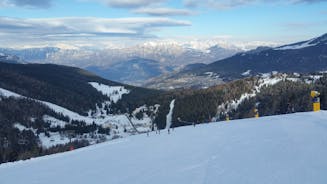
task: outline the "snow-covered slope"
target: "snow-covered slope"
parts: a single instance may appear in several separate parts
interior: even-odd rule
[[[145,132],[150,130],[151,126],[151,118],[144,113],[142,118],[138,119],[134,117],[129,117],[125,114],[109,114],[105,113],[105,105],[110,105],[110,103],[115,103],[121,99],[124,94],[128,94],[130,91],[126,89],[122,86],[110,86],[99,83],[93,82],[88,83],[105,95],[106,95],[112,100],[103,102],[101,108],[97,106],[97,111],[92,113],[91,109],[88,116],[83,116],[77,113],[65,108],[55,104],[45,101],[29,98],[46,106],[50,109],[59,114],[61,114],[69,118],[69,121],[67,122],[62,121],[48,115],[44,115],[43,118],[44,121],[50,124],[51,127],[65,127],[66,124],[70,124],[72,120],[82,121],[89,125],[93,123],[97,124],[103,128],[110,128],[110,135],[106,136],[105,139],[108,140],[124,137],[135,134],[135,131],[140,132]],[[69,143],[69,138],[59,134],[61,132],[53,132],[46,136],[42,132],[38,137],[43,148],[48,148],[58,145]],[[18,99],[26,99],[27,97],[21,95],[5,89],[0,88],[0,99],[12,97]],[[97,137],[90,139],[86,137],[90,135],[85,135],[79,138],[75,138],[71,140],[84,140],[82,139],[88,140],[90,144],[94,144],[98,141]],[[25,129],[29,129],[27,128],[17,123],[16,126],[21,132]],[[32,132],[36,135],[37,130],[32,129]],[[154,107],[150,107],[157,111],[158,106]],[[144,106],[143,109],[147,109],[148,107]]]
[[[237,109],[241,103],[248,99],[256,96],[260,91],[263,87],[272,86],[282,81],[289,80],[287,74],[278,74],[277,72],[275,73],[269,73],[261,74],[261,76],[258,80],[257,83],[253,88],[251,93],[243,93],[239,99],[236,99],[225,102],[218,106],[217,111],[217,116],[218,116],[222,113],[228,113],[232,111]],[[293,81],[299,81],[299,79],[297,78],[292,78]],[[216,118],[218,117],[213,117]]]
[[[275,50],[285,50],[302,49],[308,47],[317,46],[315,45],[322,44],[327,44],[326,41],[327,43],[327,34],[325,34],[321,36],[316,38],[310,39],[310,40],[297,43],[283,46],[275,48]]]
[[[98,91],[107,96],[115,103],[117,103],[122,97],[122,95],[130,93],[128,92],[130,91],[126,89],[122,86],[110,86],[102,84],[100,84],[96,82],[89,82],[90,86],[91,85],[98,90]]]
[[[199,183],[214,184],[219,183],[238,184],[243,183],[256,184],[300,184],[309,183],[322,184],[327,183],[327,177],[326,173],[327,167],[327,111],[323,111],[316,113],[300,113],[288,115],[259,118],[207,124],[180,128],[176,129],[169,134],[165,131],[160,134],[151,133],[148,138],[145,134],[96,145],[70,152],[19,162],[0,165],[0,184],[26,183],[33,184],[39,183],[56,184],[66,184],[77,183],[81,184],[98,183],[122,184],[122,183],[145,184],[175,183],[182,184]]]
[[[300,49],[313,46],[317,45],[315,44],[311,44],[310,41],[311,43],[314,39],[307,41],[294,44],[290,45],[288,45],[280,47],[275,48],[275,50],[289,50],[296,49]]]

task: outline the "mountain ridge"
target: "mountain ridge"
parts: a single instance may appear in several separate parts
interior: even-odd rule
[[[232,56],[191,70],[183,71],[167,76],[160,77],[155,79],[150,83],[143,85],[147,87],[163,89],[167,86],[172,86],[173,89],[176,82],[177,83],[177,87],[183,87],[183,85],[187,87],[192,86],[192,81],[198,80],[204,84],[199,86],[203,88],[215,85],[221,80],[225,82],[243,78],[246,77],[259,75],[263,73],[269,73],[273,71],[291,73],[302,73],[307,74],[311,72],[327,71],[327,34],[324,35],[305,41],[295,43],[273,48],[265,47],[260,47],[254,50],[238,53]],[[206,81],[215,80],[218,82],[211,82],[206,85]],[[183,80],[187,82],[180,84],[177,82]],[[206,75],[210,73],[213,75]]]

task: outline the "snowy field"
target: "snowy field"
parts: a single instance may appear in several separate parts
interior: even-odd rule
[[[207,124],[197,126],[178,128],[168,134],[166,129],[159,136],[152,132],[149,137],[144,134],[99,144],[69,152],[39,158],[0,165],[0,184],[70,184],[75,183],[82,184],[101,183],[121,184],[226,184],[327,184],[327,110],[316,113],[300,113],[288,115],[268,117]]]

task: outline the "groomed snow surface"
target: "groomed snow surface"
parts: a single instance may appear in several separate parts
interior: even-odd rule
[[[124,184],[220,184],[305,184],[327,184],[327,110],[316,113],[300,113],[288,115],[267,117],[256,119],[239,120],[178,128],[168,134],[166,129],[159,134],[151,133],[149,137],[144,134],[99,144],[69,152],[39,158],[0,165],[0,184],[19,184],[23,183],[34,184],[70,184],[74,183],[83,184],[97,183]]]

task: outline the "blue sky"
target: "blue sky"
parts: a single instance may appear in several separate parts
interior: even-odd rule
[[[126,42],[137,39],[148,40],[162,38],[184,39],[193,38],[207,38],[221,36],[231,40],[256,41],[283,43],[305,40],[323,34],[327,32],[327,0],[214,0],[204,0],[200,1],[194,0],[159,0],[155,1],[151,0],[0,0],[0,41],[4,44],[17,44],[21,43],[28,44],[47,41],[58,42],[70,40],[76,41],[106,39],[119,39]]]

